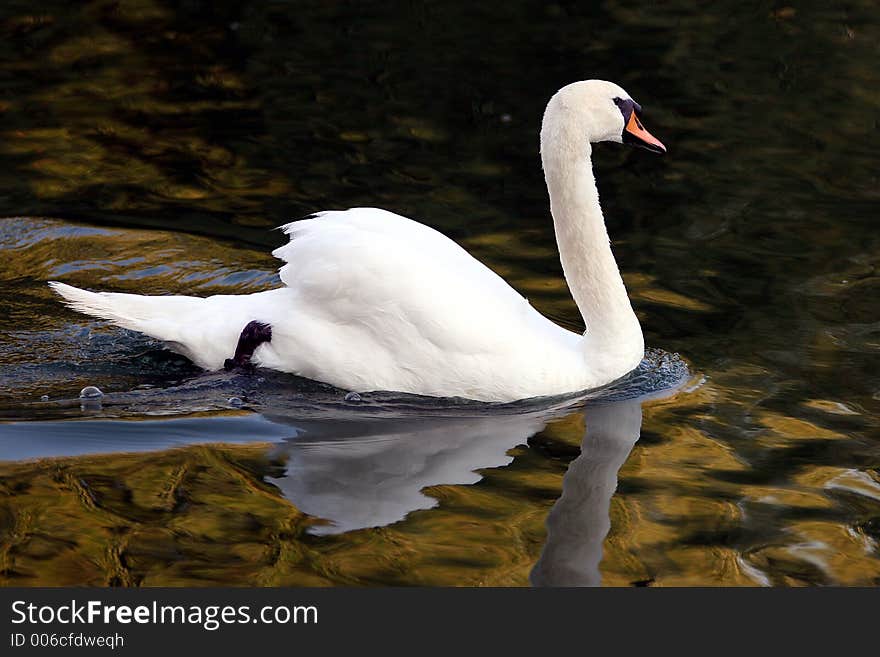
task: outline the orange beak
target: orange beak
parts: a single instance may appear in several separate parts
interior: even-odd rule
[[[635,111],[632,111],[624,132],[624,143],[627,143],[644,148],[650,151],[658,153],[666,153],[666,147],[656,138],[647,131],[641,123],[638,118]]]

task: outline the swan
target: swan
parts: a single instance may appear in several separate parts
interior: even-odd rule
[[[280,227],[290,240],[272,253],[284,262],[279,275],[285,287],[248,295],[186,296],[153,296],[87,291],[54,281],[48,283],[72,309],[157,338],[207,371],[251,365],[287,372],[356,392],[381,390],[491,402],[566,394],[604,386],[637,367],[644,355],[643,335],[614,258],[600,205],[591,162],[592,143],[606,141],[629,144],[662,154],[667,149],[640,123],[641,107],[617,84],[598,79],[570,83],[552,96],[545,110],[540,135],[540,151],[564,276],[588,330],[582,335],[562,328],[535,310],[523,296],[452,240],[425,225],[382,209],[364,208],[320,212]]]

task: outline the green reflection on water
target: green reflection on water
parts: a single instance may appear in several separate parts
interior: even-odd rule
[[[671,148],[668,157],[656,159],[610,146],[596,149],[598,179],[616,253],[650,344],[683,352],[708,382],[695,393],[646,407],[642,438],[622,469],[602,566],[604,583],[877,583],[880,362],[876,139],[880,92],[876,48],[880,32],[873,2],[717,3],[695,9],[692,3],[637,3],[376,4],[103,2],[41,4],[12,1],[0,9],[0,215],[47,216],[124,229],[109,233],[76,232],[67,224],[3,221],[0,266],[0,395],[14,403],[49,394],[71,396],[92,376],[112,391],[165,380],[132,361],[134,352],[149,348],[59,309],[42,284],[51,275],[88,287],[202,294],[251,291],[273,285],[268,248],[279,241],[267,228],[317,209],[376,204],[420,219],[456,238],[525,293],[540,310],[574,329],[580,320],[561,280],[537,153],[537,133],[544,102],[556,88],[575,79],[598,76],[618,81],[643,104],[650,128]],[[572,453],[559,459],[537,439],[489,476],[515,482],[490,500],[480,485],[447,487],[438,509],[416,512],[423,542],[406,543],[414,565],[396,580],[391,559],[367,573],[369,559],[347,558],[323,581],[524,583],[543,542],[543,522]],[[99,581],[111,582],[118,519],[99,521],[82,496],[69,498],[70,510],[95,542],[24,548],[16,536],[52,542],[61,515],[43,518],[23,534],[16,510],[0,529],[7,578],[35,554],[60,553]],[[158,482],[186,462],[228,482],[235,471],[207,448],[163,455],[12,467],[32,502],[40,499],[41,469],[82,468],[111,479],[141,469]],[[242,452],[244,488],[228,487],[228,500],[270,523],[246,539],[213,517],[211,529],[245,550],[265,551],[270,532],[286,550],[307,550],[283,526],[301,515],[261,483],[262,471]],[[480,509],[498,504],[529,526],[525,549],[494,554],[491,567],[460,534],[462,525],[493,531]],[[389,549],[367,538],[333,539],[363,557]],[[231,560],[199,581],[233,581],[237,561]],[[539,495],[515,496],[516,483],[546,476]],[[139,521],[169,537],[173,513]],[[559,441],[578,446],[582,433],[562,424]],[[441,577],[426,562],[446,554]],[[295,568],[284,582],[312,580]],[[104,368],[89,364],[95,352],[106,356]],[[193,374],[174,366],[169,378]]]

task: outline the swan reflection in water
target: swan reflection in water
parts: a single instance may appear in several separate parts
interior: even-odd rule
[[[428,486],[474,484],[482,478],[478,470],[508,465],[513,459],[508,452],[542,430],[549,421],[572,414],[571,407],[516,414],[456,417],[345,419],[313,421],[266,415],[272,421],[295,425],[298,434],[278,447],[275,456],[286,459],[286,475],[273,481],[290,501],[303,512],[328,521],[312,527],[313,533],[325,535],[390,524],[403,519],[409,512],[434,507],[438,502],[422,492]],[[547,542],[530,578],[534,585],[598,585],[603,541],[610,527],[609,504],[617,484],[617,474],[639,437],[642,417],[640,400],[592,405],[578,412],[585,412],[586,428],[580,456],[571,463],[563,483],[563,493],[549,514]]]
[[[641,403],[637,400],[592,407],[586,410],[586,429],[579,456],[570,463],[563,481],[562,495],[553,506],[547,518],[547,538],[541,556],[531,572],[530,582],[536,586],[598,586],[601,582],[599,566],[602,556],[602,546],[610,527],[610,501],[617,487],[618,473],[640,436],[642,417]]]

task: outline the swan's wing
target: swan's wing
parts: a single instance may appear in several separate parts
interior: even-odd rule
[[[368,208],[326,212],[283,226],[291,241],[272,253],[287,263],[280,270],[281,280],[294,291],[301,310],[321,315],[331,327],[353,326],[376,333],[377,339],[427,341],[443,352],[475,354],[509,350],[511,341],[523,339],[523,330],[544,318],[534,311],[525,299],[499,277],[454,242],[432,228],[384,210]]]

